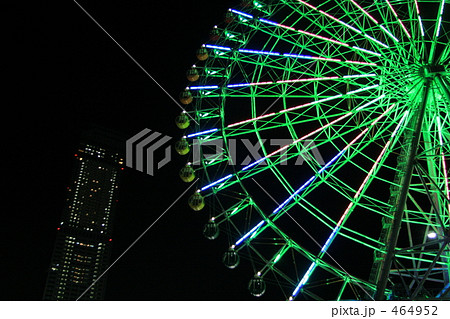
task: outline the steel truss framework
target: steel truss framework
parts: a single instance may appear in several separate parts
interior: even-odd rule
[[[211,30],[211,39],[198,50],[198,61],[188,72],[189,85],[180,96],[188,111],[177,119],[177,124],[187,132],[176,148],[183,155],[190,147],[202,154],[196,162],[189,161],[182,171],[184,181],[192,181],[195,174],[200,176],[198,189],[190,199],[191,208],[208,211],[210,217],[203,232],[210,240],[219,237],[229,245],[224,255],[225,266],[235,268],[241,257],[248,259],[254,273],[250,275],[249,291],[257,297],[266,292],[266,283],[281,287],[281,297],[290,300],[450,299],[449,273],[450,269],[450,192],[449,188],[450,128],[450,0],[401,1],[391,0],[366,1],[356,0],[334,1],[268,0],[262,1],[242,1],[241,6],[228,10],[223,23]],[[237,140],[244,140],[256,150],[242,162],[235,156]]]

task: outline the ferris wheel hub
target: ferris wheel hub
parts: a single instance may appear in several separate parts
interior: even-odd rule
[[[420,70],[420,75],[424,77],[426,79],[433,79],[435,76],[443,74],[446,72],[445,67],[444,65],[424,65]]]

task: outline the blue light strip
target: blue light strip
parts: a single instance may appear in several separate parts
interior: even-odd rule
[[[261,18],[259,20],[264,23],[270,24],[275,26],[279,26],[279,24],[275,22]]]
[[[259,229],[265,222],[263,219],[261,222],[260,222],[247,233],[240,239],[235,243],[235,247],[236,246],[240,245],[243,241],[249,237]]]
[[[193,137],[202,135],[215,132],[218,131],[218,128],[213,128],[215,129],[212,129],[204,131],[194,133],[187,135],[187,138],[191,138]]]
[[[215,49],[229,51],[233,50],[229,47],[219,46],[206,44],[205,47],[211,49]]]
[[[252,50],[248,49],[240,49],[238,50],[239,52],[255,54],[270,55],[274,55],[278,56],[282,54],[281,53],[269,51]]]
[[[244,171],[254,166],[267,159],[267,157],[263,157],[258,160],[248,165],[241,169],[241,171]]]
[[[227,88],[231,88],[240,87],[250,86],[252,84],[248,83],[241,83],[239,84],[231,84],[227,85]]]
[[[338,224],[334,229],[325,243],[320,252],[321,253],[325,253],[325,252],[331,244],[332,241],[335,237],[339,228],[340,228],[341,224]]]
[[[215,185],[216,185],[232,177],[233,175],[234,174],[230,174],[226,176],[208,185],[207,185],[202,188],[201,187],[201,191],[203,191],[212,187]]]
[[[247,49],[238,49],[237,51],[241,53],[258,54],[267,55],[282,56],[300,59],[317,60],[331,61],[338,62],[359,63],[356,61],[342,61],[338,59],[326,58],[318,56],[316,57],[308,55],[288,53],[283,53],[268,51],[257,50]],[[203,46],[210,49],[222,50],[225,51],[230,51],[234,49],[228,47],[212,45],[207,44]],[[381,56],[381,54],[371,51],[357,47],[353,48],[364,51],[368,53],[376,55]],[[375,66],[376,64],[371,63]]]
[[[240,11],[234,9],[230,9],[230,11],[236,14],[246,17],[250,19],[251,19],[255,18],[251,15]]]
[[[211,85],[209,86],[192,86],[187,88],[190,90],[194,90],[211,89],[217,89],[220,87],[216,85]]]
[[[296,191],[291,195],[280,205],[272,212],[272,214],[276,214],[297,195],[302,191],[316,179],[317,177],[318,176],[314,175]]]
[[[447,283],[445,287],[437,294],[439,295],[436,295],[436,298],[440,298],[445,291],[446,293],[446,290],[450,287],[450,283]]]
[[[306,59],[313,59],[313,57],[308,55],[295,54],[285,53],[282,55],[289,57],[299,58]]]
[[[341,151],[334,157],[324,166],[318,171],[318,174],[322,173],[325,169],[326,169],[341,156],[344,154],[345,150],[345,149]]]
[[[242,53],[258,54],[271,55],[279,56],[282,55],[288,57],[298,58],[307,59],[313,59],[313,57],[308,55],[294,54],[286,53],[282,54],[277,52],[265,51],[258,50],[244,49],[239,49],[238,51]],[[205,47],[211,49],[230,51],[233,49],[229,47],[228,47],[212,45],[206,44]]]
[[[291,195],[280,205],[274,210],[272,214],[276,214],[285,206],[296,196],[301,192],[308,186],[323,172],[339,158],[345,151],[345,149],[341,151],[335,156],[325,165],[319,170],[317,174],[313,176],[306,182],[296,191]]]
[[[312,272],[316,267],[316,262],[313,262],[310,266],[302,279],[292,294],[293,297],[295,297],[298,293],[300,290],[308,280]]]

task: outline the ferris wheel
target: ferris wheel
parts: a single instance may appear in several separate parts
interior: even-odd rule
[[[450,0],[391,0],[363,1],[264,0],[245,1],[225,14],[224,21],[212,29],[209,40],[197,51],[197,61],[187,73],[188,85],[179,98],[187,108],[175,121],[185,134],[175,145],[177,151],[188,158],[180,173],[182,181],[198,183],[196,192],[189,198],[189,204],[205,221],[204,235],[211,240],[219,237],[225,242],[223,262],[230,270],[245,262],[251,265],[248,288],[252,296],[261,296],[269,289],[278,289],[282,300],[399,300],[450,299],[450,187],[449,183],[450,151]]]

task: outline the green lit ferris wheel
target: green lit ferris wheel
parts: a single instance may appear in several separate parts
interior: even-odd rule
[[[399,300],[450,299],[450,192],[449,187],[450,129],[450,0],[391,0],[363,1],[264,0],[243,2],[227,12],[223,22],[212,29],[209,40],[197,52],[198,60],[187,73],[188,86],[179,96],[186,109],[176,120],[185,135],[176,145],[177,151],[189,158],[179,174],[184,181],[197,183],[197,189],[189,199],[189,205],[205,219],[204,236],[224,242],[223,263],[232,269],[240,265],[250,269],[248,289],[255,296],[261,296],[269,290],[280,290],[280,300]],[[248,153],[239,159],[239,151]]]

